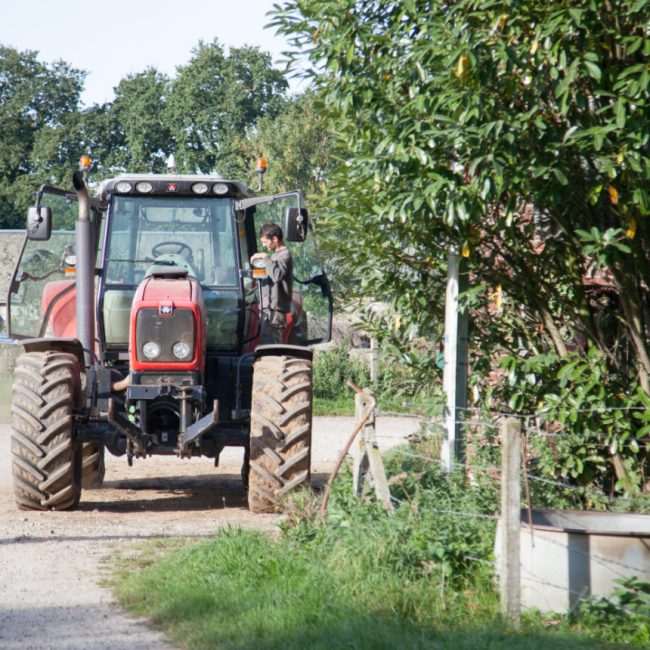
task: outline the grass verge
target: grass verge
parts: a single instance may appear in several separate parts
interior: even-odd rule
[[[293,648],[436,648],[525,649],[646,647],[647,633],[639,634],[639,626],[592,617],[583,620],[527,614],[519,631],[512,630],[501,618],[491,567],[497,484],[469,482],[462,474],[442,474],[434,464],[423,465],[416,454],[396,455],[385,462],[399,506],[391,516],[372,501],[356,499],[349,494],[350,476],[336,482],[325,521],[317,519],[318,500],[308,495],[297,495],[290,503],[278,538],[231,528],[212,540],[179,548],[162,543],[146,546],[140,559],[126,560],[123,571],[113,582],[120,602],[134,613],[148,617],[175,642],[188,649]],[[471,516],[457,517],[451,511],[463,511]]]
[[[313,403],[313,416],[355,416],[355,409],[354,398],[352,397],[342,397],[335,399],[330,399],[314,398]]]
[[[148,566],[124,574],[116,586],[120,602],[136,614],[148,617],[174,642],[188,649],[280,648],[284,649],[327,648],[393,649],[398,648],[440,648],[457,650],[461,648],[555,649],[567,647],[588,649],[621,647],[572,631],[555,620],[553,629],[545,628],[539,619],[528,620],[521,632],[510,631],[497,615],[497,599],[489,583],[481,580],[465,584],[465,589],[448,589],[434,576],[414,582],[411,578],[363,571],[364,558],[349,548],[318,557],[296,543],[271,539],[259,533],[228,530],[212,541],[181,548],[160,559],[160,547],[148,546],[145,556],[158,558]]]

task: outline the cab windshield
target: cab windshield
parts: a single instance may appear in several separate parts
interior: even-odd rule
[[[236,286],[238,281],[234,239],[231,219],[232,203],[230,198],[156,197],[128,197],[115,196],[111,204],[111,226],[104,267],[106,284],[138,285],[155,259],[169,260],[172,264],[174,259],[188,265],[191,273],[205,286]]]

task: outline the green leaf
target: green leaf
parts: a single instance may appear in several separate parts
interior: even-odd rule
[[[584,64],[588,71],[590,76],[596,80],[600,81],[602,77],[602,73],[600,67],[595,63],[590,61],[584,60]]]
[[[580,25],[582,20],[582,10],[575,8],[569,8],[568,10],[576,25]]]
[[[616,124],[619,129],[623,129],[625,127],[626,119],[625,101],[623,99],[619,99],[616,103],[615,107],[616,117]]]
[[[594,148],[597,152],[601,150],[604,142],[604,138],[602,132],[598,131],[599,132],[594,133]]]
[[[567,185],[568,183],[568,179],[565,174],[561,170],[556,167],[552,168],[552,172],[560,183],[562,185]]]
[[[611,245],[616,248],[620,251],[624,253],[629,254],[632,252],[631,248],[626,244],[622,242],[615,242]]]

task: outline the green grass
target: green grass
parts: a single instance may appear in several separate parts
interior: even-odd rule
[[[469,482],[462,472],[446,474],[437,465],[421,459],[431,454],[426,439],[407,457],[397,451],[385,458],[388,475],[399,479],[391,485],[401,504],[392,515],[370,500],[362,500],[348,494],[351,481],[348,467],[334,486],[325,521],[317,519],[319,498],[300,493],[293,498],[280,525],[281,536],[228,529],[210,541],[178,547],[178,543],[161,542],[144,547],[140,558],[125,560],[124,569],[113,581],[120,602],[136,614],[148,617],[174,641],[191,650],[257,648],[360,648],[525,649],[646,647],[647,632],[640,634],[638,620],[603,620],[594,615],[582,620],[527,614],[519,631],[512,630],[500,617],[491,566],[495,521],[491,514],[498,499],[495,480]],[[452,511],[477,514],[458,518]]]
[[[417,415],[424,416],[441,413],[441,409],[435,401],[419,396],[413,400],[408,401],[397,397],[389,398],[382,395],[376,397],[378,408],[382,411],[394,414]],[[313,402],[313,415],[318,416],[355,416],[355,410],[354,397],[351,390],[350,395],[333,398],[320,398],[315,396]],[[372,386],[367,387],[372,391]]]
[[[296,648],[361,648],[365,649],[424,648],[471,648],[552,649],[568,647],[588,649],[617,647],[559,627],[547,630],[537,621],[525,624],[523,632],[511,632],[497,615],[497,599],[488,582],[467,583],[464,589],[447,590],[434,575],[416,580],[408,576],[397,577],[390,569],[375,574],[362,571],[367,561],[352,548],[336,548],[319,557],[310,547],[284,539],[272,539],[257,533],[228,530],[212,541],[185,546],[161,557],[166,545],[148,545],[137,567],[132,559],[116,587],[120,603],[136,614],[148,617],[175,642],[188,649]]]
[[[326,399],[315,397],[313,400],[313,416],[355,416],[355,406],[353,397],[342,397],[335,399]]]

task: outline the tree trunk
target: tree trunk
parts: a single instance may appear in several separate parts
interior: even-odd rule
[[[642,318],[642,311],[636,284],[630,281],[630,276],[620,269],[613,269],[614,279],[623,311],[628,332],[636,353],[638,364],[638,380],[645,393],[650,395],[650,357],[644,335],[645,330]]]

